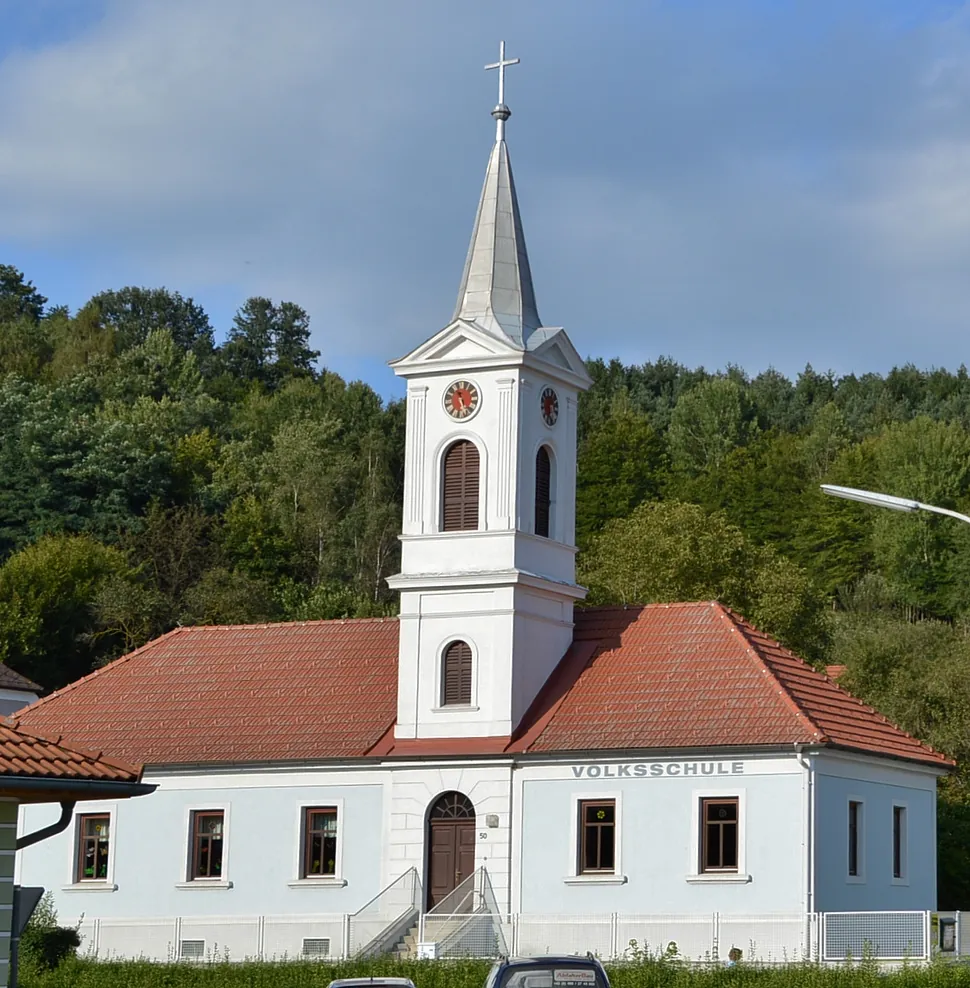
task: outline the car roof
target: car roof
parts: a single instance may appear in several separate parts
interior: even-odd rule
[[[602,966],[598,958],[585,955],[546,955],[544,956],[520,957],[507,958],[501,963],[506,964],[526,965],[533,964],[571,964],[584,963]]]
[[[351,988],[351,986],[367,986],[374,985],[399,986],[399,988],[413,988],[413,982],[408,978],[385,976],[345,978],[332,980],[327,988]]]

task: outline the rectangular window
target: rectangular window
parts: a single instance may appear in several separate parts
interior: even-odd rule
[[[600,872],[611,873],[615,871],[616,800],[604,800],[602,801],[583,801],[579,803],[580,822],[579,833],[579,870],[580,874]]]
[[[305,809],[303,826],[304,838],[303,870],[300,878],[336,876],[337,826],[337,809],[332,807],[326,808],[309,807]]]
[[[108,867],[110,848],[110,817],[106,814],[83,814],[78,817],[78,855],[76,881],[106,881],[108,877]]]
[[[221,809],[192,812],[192,835],[190,880],[222,878],[223,855],[224,813]]]
[[[739,799],[734,798],[707,798],[701,800],[701,872],[738,872],[738,847]]]
[[[906,825],[906,807],[895,805],[893,809],[893,878],[903,880],[906,876],[906,844],[907,840]]]
[[[862,802],[850,800],[848,804],[848,873],[850,877],[859,877],[861,872],[861,850]]]

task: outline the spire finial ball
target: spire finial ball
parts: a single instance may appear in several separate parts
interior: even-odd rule
[[[498,121],[507,121],[511,115],[511,110],[506,104],[502,103],[496,105],[491,112],[491,116]]]

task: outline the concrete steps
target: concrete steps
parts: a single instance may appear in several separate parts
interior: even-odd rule
[[[400,960],[413,959],[417,957],[417,941],[419,928],[416,923],[405,934],[392,950],[391,954]]]

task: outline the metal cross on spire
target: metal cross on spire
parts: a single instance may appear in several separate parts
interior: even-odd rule
[[[499,88],[498,103],[491,113],[497,122],[496,140],[504,140],[504,123],[512,113],[505,104],[504,92],[505,76],[506,67],[521,62],[519,58],[505,59],[505,43],[503,39],[500,43],[500,52],[499,61],[485,66],[485,70],[498,69]]]

